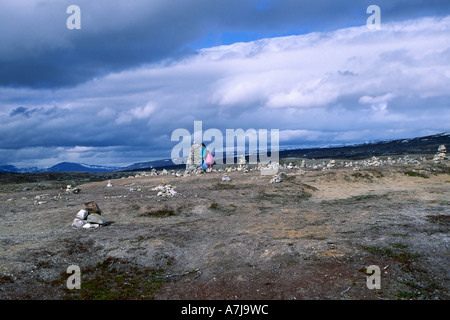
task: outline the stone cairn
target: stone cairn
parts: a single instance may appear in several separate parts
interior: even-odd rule
[[[238,161],[238,166],[236,170],[241,172],[245,173],[249,172],[249,167],[248,169],[247,161],[245,157],[245,155],[241,155]]]
[[[281,172],[277,174],[273,176],[273,177],[270,181],[270,183],[279,183],[283,181],[286,177],[287,176],[286,173],[282,172]]]
[[[445,145],[440,145],[438,149],[438,151],[435,155],[433,159],[433,162],[437,164],[439,163],[443,163],[444,160],[447,159],[446,154],[446,149]]]
[[[189,155],[187,159],[186,166],[186,171],[190,172],[191,171],[195,171],[200,166],[202,162],[201,153],[201,146],[194,141],[193,145],[191,147]]]
[[[257,171],[258,170],[260,170],[261,174],[264,175],[268,175],[272,176],[276,174],[280,168],[280,166],[278,162],[271,162],[266,164],[258,163]]]
[[[103,226],[107,224],[107,220],[101,216],[101,211],[99,207],[95,202],[91,201],[92,202],[84,203],[84,209],[82,209],[76,214],[76,218],[73,221],[71,227],[83,228],[87,229],[90,228],[98,228],[99,226]]]
[[[161,183],[156,187],[151,190],[158,191],[157,196],[167,197],[171,197],[177,195],[177,192],[173,189],[176,187],[170,186],[172,185],[166,183],[165,181],[161,181]]]
[[[82,190],[76,187],[71,185],[67,185],[66,190],[66,194],[77,194]]]

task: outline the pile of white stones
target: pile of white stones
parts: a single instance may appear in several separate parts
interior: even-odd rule
[[[99,226],[103,226],[107,224],[107,220],[101,216],[101,211],[97,204],[93,201],[84,204],[84,209],[82,209],[76,214],[76,218],[73,221],[71,227],[83,228],[87,229],[90,228],[98,228]]]
[[[171,197],[177,195],[177,192],[175,191],[173,186],[169,184],[167,184],[163,181],[157,186],[151,190],[158,191],[157,196],[167,197]]]

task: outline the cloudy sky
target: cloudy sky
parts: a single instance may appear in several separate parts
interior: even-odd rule
[[[347,1],[325,0],[312,1],[294,0],[95,0],[0,0],[0,163],[21,166],[50,166],[62,161],[70,161],[101,165],[127,165],[137,162],[169,157],[177,141],[170,141],[174,129],[183,128],[193,133],[195,120],[202,121],[203,129],[216,128],[225,133],[225,129],[279,129],[280,148],[352,144],[387,139],[408,138],[450,131],[450,2],[446,0],[366,0]],[[374,4],[381,8],[381,28],[375,31],[367,26],[367,7]],[[67,21],[72,15],[65,10],[71,5],[79,6],[81,29],[68,29]]]

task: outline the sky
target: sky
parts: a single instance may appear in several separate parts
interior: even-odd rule
[[[139,162],[168,158],[178,142],[171,139],[173,131],[181,128],[193,133],[195,121],[202,121],[202,130],[219,129],[225,137],[226,129],[279,130],[279,149],[354,144],[383,140],[411,138],[450,131],[450,0],[366,0],[347,1],[325,0],[312,1],[294,0],[95,0],[0,0],[0,165],[11,164],[19,167],[50,166],[64,161],[113,166],[124,166]],[[366,24],[374,12],[366,13],[370,4],[380,7],[380,29],[375,29]],[[68,29],[68,21],[79,22],[80,29]],[[79,16],[67,10],[70,5],[79,6]]]

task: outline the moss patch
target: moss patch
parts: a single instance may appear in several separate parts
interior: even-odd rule
[[[162,270],[158,269],[154,269],[140,268],[126,261],[115,258],[108,258],[94,267],[81,269],[81,289],[65,289],[64,300],[134,300],[153,299],[156,292],[161,287],[162,283],[159,279],[162,274]],[[64,273],[58,283],[63,279],[65,282],[68,276]]]

